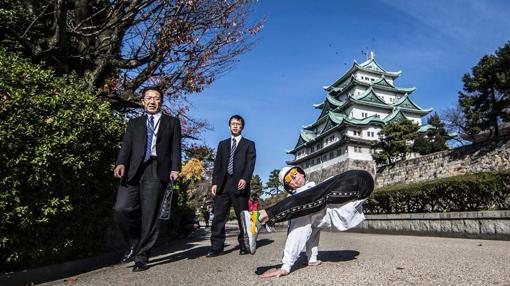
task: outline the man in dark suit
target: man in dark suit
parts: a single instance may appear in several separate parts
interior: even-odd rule
[[[122,235],[129,247],[123,258],[124,263],[134,258],[135,264],[133,271],[142,271],[148,269],[148,260],[150,252],[156,241],[159,231],[159,222],[158,218],[161,200],[169,181],[176,179],[181,169],[181,126],[177,118],[162,114],[161,109],[163,92],[157,88],[151,87],[144,90],[142,99],[146,114],[130,120],[123,138],[122,146],[117,159],[114,176],[122,180],[117,193],[115,208],[115,218]]]
[[[212,257],[220,255],[223,251],[225,239],[225,224],[228,218],[231,205],[233,205],[238,222],[240,232],[238,238],[241,255],[248,253],[243,242],[243,230],[240,219],[241,212],[248,209],[248,200],[250,196],[250,182],[254,169],[256,157],[256,151],[254,142],[245,138],[241,134],[245,126],[243,117],[234,114],[229,120],[229,126],[231,133],[231,137],[219,143],[215,160],[214,167],[211,192],[214,196],[214,216],[211,228],[211,250],[206,257]]]

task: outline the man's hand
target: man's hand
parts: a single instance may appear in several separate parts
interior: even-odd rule
[[[275,270],[269,271],[265,273],[260,276],[262,278],[268,278],[285,276],[289,274],[290,273],[283,269],[279,269]]]
[[[244,189],[245,189],[246,185],[246,181],[244,179],[240,179],[238,183],[238,190],[240,190],[240,191]]]
[[[120,164],[116,166],[113,173],[114,177],[119,178],[119,179],[123,177],[125,173],[125,165],[121,164]]]
[[[171,171],[170,176],[169,175],[170,180],[174,181],[178,178],[179,172],[175,171]]]
[[[217,185],[212,185],[211,190],[212,195],[215,196],[216,194],[217,189]]]

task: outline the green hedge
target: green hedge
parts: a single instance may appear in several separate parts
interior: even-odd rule
[[[96,95],[87,91],[86,83],[75,76],[57,77],[54,72],[46,70],[16,55],[12,55],[0,50],[0,245],[0,270],[11,270],[48,264],[95,254],[106,246],[105,237],[106,230],[111,224],[111,210],[114,199],[115,189],[112,170],[120,139],[125,125],[123,120],[112,113],[108,103],[99,101]]]
[[[483,173],[464,175],[435,180],[426,182],[406,185],[398,185],[377,189],[373,192],[364,208],[366,213],[373,214],[404,213],[433,212],[466,211],[491,210],[510,209],[510,172],[504,172],[502,173]]]

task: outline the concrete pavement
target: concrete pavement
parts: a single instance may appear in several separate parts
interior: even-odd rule
[[[235,225],[231,224],[229,228],[227,240],[226,254],[215,258],[205,258],[209,247],[208,230],[201,229],[194,238],[169,242],[158,250],[158,255],[151,259],[151,268],[144,272],[131,272],[132,264],[108,267],[74,277],[44,284],[45,285],[234,285],[238,286],[243,285],[510,285],[510,241],[502,241],[370,234],[360,233],[336,233],[322,232],[319,257],[323,262],[322,266],[308,267],[303,266],[304,257],[300,258],[294,270],[289,276],[267,280],[259,278],[257,274],[279,265],[286,235],[285,231],[273,233],[260,233],[259,238],[260,245],[255,255],[239,256],[237,247]]]

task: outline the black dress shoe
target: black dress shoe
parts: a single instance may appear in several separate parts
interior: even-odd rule
[[[246,249],[240,249],[239,254],[240,255],[245,255],[249,253]]]
[[[133,259],[134,255],[134,248],[130,248],[123,256],[121,260],[121,263],[125,263],[129,262]]]
[[[147,270],[149,267],[147,262],[137,261],[134,266],[132,270],[134,272],[138,272]]]
[[[214,257],[218,256],[222,254],[222,251],[220,250],[212,250],[208,252],[206,256],[207,257]]]

